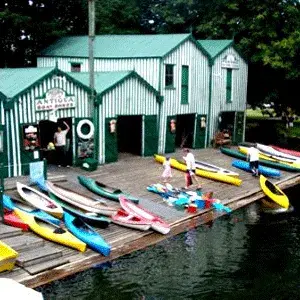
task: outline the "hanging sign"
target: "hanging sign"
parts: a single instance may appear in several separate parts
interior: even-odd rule
[[[76,105],[75,98],[74,94],[73,96],[67,96],[64,90],[58,88],[54,88],[46,92],[46,94],[45,98],[37,98],[35,101],[35,110],[38,111],[46,111],[56,109],[61,109],[74,108]]]
[[[222,60],[221,64],[222,68],[239,69],[239,65],[238,60],[233,54],[227,54]]]

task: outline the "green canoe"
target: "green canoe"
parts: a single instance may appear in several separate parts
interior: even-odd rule
[[[96,194],[107,198],[115,201],[119,202],[119,195],[123,195],[128,199],[137,204],[139,203],[139,199],[127,194],[123,193],[120,189],[115,189],[117,188],[110,187],[91,178],[85,177],[87,176],[78,176],[79,183],[84,186],[88,189]]]
[[[259,163],[262,165],[270,167],[287,171],[292,172],[300,172],[300,169],[295,167],[290,166],[286,164],[282,164],[278,162],[261,159],[259,159]],[[247,160],[247,156],[237,150],[232,149],[223,147],[220,148],[220,149],[222,153],[226,154],[226,155],[230,156],[244,160]]]

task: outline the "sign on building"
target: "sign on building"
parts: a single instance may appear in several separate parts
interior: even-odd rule
[[[237,57],[232,54],[227,54],[222,60],[221,67],[222,65],[222,68],[239,69],[239,65]]]

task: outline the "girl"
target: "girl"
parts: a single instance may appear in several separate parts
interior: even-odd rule
[[[167,183],[172,176],[171,169],[170,161],[170,157],[167,157],[163,164],[163,166],[164,170],[162,176],[164,184],[165,183]]]

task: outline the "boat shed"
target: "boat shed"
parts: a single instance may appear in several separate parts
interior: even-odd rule
[[[119,71],[134,70],[155,89],[159,92],[163,99],[160,103],[158,123],[159,133],[159,140],[158,153],[173,152],[176,147],[185,146],[193,148],[202,148],[206,146],[207,140],[207,119],[209,108],[209,56],[205,49],[195,40],[191,34],[157,34],[153,35],[100,35],[94,38],[94,64],[96,72]],[[62,38],[41,52],[37,60],[37,66],[42,67],[48,67],[57,65],[62,70],[68,72],[88,72],[88,36],[71,36]],[[132,88],[131,93],[137,93]]]
[[[134,71],[121,71],[117,72],[95,72],[95,87],[96,93],[94,118],[95,122],[95,141],[97,152],[98,162],[103,163],[118,161],[118,152],[129,152],[141,156],[148,156],[157,153],[158,149],[158,121],[159,109],[162,99],[158,91]],[[87,86],[89,82],[89,73],[85,72],[79,73],[68,73],[73,77]],[[87,142],[85,139],[80,142]]]
[[[94,105],[90,100],[91,91],[89,87],[76,80],[69,75],[55,68],[17,68],[11,69],[7,68],[5,69],[0,69],[0,110],[1,108],[0,119],[1,124],[0,131],[0,157],[1,161],[4,165],[5,172],[4,177],[10,177],[28,174],[30,162],[38,161],[51,154],[47,146],[53,140],[54,134],[58,126],[63,127],[62,121],[67,122],[71,129],[66,137],[69,144],[68,156],[70,160],[69,164],[75,163],[78,158],[77,152],[78,136],[75,129],[75,123],[84,118],[89,118],[93,115]]]
[[[209,109],[208,127],[209,125],[208,138],[213,138],[217,130],[228,129],[232,136],[233,141],[235,144],[244,141],[245,129],[245,116],[247,96],[248,66],[246,62],[236,49],[232,40],[198,40],[199,44],[204,48],[209,55],[211,63],[210,82]]]

